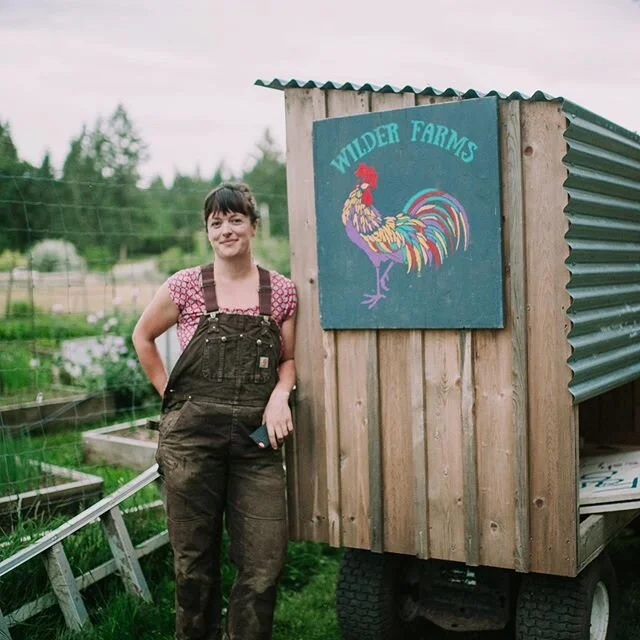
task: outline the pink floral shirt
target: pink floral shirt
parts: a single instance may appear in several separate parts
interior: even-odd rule
[[[179,309],[179,316],[177,326],[177,334],[181,349],[183,351],[195,333],[200,317],[206,312],[200,267],[193,267],[179,271],[168,278],[167,282],[171,299]],[[297,305],[297,296],[294,283],[289,279],[275,271],[271,271],[272,303],[272,318],[281,329],[283,323],[294,315]],[[229,309],[221,308],[220,312],[251,315],[259,315],[259,306],[246,309]]]

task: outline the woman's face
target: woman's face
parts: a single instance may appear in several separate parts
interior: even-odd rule
[[[213,212],[207,220],[207,233],[209,241],[217,257],[225,259],[233,258],[250,253],[252,239],[256,232],[256,226],[247,215],[237,212]]]

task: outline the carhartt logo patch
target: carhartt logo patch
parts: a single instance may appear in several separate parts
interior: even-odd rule
[[[263,356],[259,358],[259,368],[268,368],[269,366],[269,358],[265,356]]]

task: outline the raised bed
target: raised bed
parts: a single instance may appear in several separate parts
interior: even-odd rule
[[[11,529],[18,521],[37,517],[43,514],[64,513],[76,513],[85,505],[89,505],[102,497],[103,489],[103,481],[101,477],[54,465],[31,461],[28,463],[39,467],[43,473],[53,478],[53,484],[35,489],[11,495],[0,497],[0,528],[4,530]]]
[[[154,464],[158,435],[157,431],[147,427],[151,419],[145,418],[130,422],[117,424],[84,432],[82,436],[84,457],[86,462],[97,463],[105,463],[122,466],[141,471],[145,470]]]
[[[113,413],[116,409],[114,395],[108,392],[96,394],[82,394],[61,398],[23,403],[3,407],[0,411],[0,423],[3,429],[12,432],[22,432],[37,429],[41,429],[46,432],[50,432],[71,426],[77,426],[93,419]]]

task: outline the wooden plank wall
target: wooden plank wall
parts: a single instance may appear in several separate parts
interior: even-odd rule
[[[296,436],[288,454],[291,529],[294,538],[329,541],[332,545],[394,552],[484,565],[571,575],[577,561],[576,460],[575,416],[568,396],[557,391],[568,386],[566,322],[562,314],[549,314],[551,307],[567,308],[563,207],[567,198],[562,189],[563,119],[555,104],[500,102],[500,116],[505,287],[505,329],[487,331],[321,331],[319,321],[312,160],[311,119],[436,103],[452,98],[311,89],[286,90],[289,206],[292,243],[292,272],[300,297],[297,362],[300,373]]]

